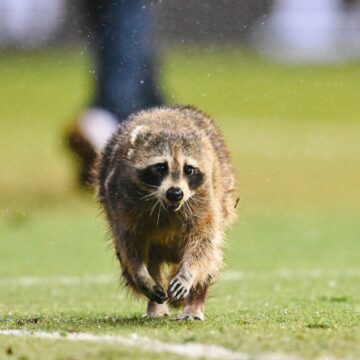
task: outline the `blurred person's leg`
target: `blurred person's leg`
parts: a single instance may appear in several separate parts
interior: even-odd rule
[[[85,32],[95,59],[95,94],[91,106],[81,114],[69,138],[70,146],[78,156],[80,163],[79,179],[82,184],[89,184],[91,169],[97,155],[116,128],[117,124],[125,119],[133,112],[142,109],[162,104],[159,88],[156,81],[156,72],[154,60],[154,53],[151,29],[151,23],[152,17],[150,5],[146,0],[118,0],[114,1],[100,0],[85,0],[87,22]]]
[[[148,1],[140,0],[119,0],[115,1],[93,0],[88,2],[88,8],[96,35],[95,50],[95,55],[97,63],[95,76],[96,84],[94,106],[105,109],[111,112],[121,121],[134,111],[161,104],[159,93],[156,83],[156,75],[154,63],[154,54],[152,34],[152,14],[151,7]]]

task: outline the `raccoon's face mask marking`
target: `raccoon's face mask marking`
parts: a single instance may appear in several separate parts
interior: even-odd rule
[[[187,158],[181,159],[171,157],[166,161],[149,165],[138,171],[138,175],[139,179],[144,186],[149,188],[149,194],[145,195],[144,197],[147,201],[154,200],[158,201],[164,209],[171,211],[178,211],[187,202],[192,203],[196,196],[196,190],[204,183],[204,175],[198,166],[188,164]]]
[[[188,180],[189,189],[194,190],[197,188],[203,183],[204,179],[204,175],[200,170],[200,169],[195,167],[191,165],[184,165],[184,174],[187,176]]]
[[[136,170],[142,195],[141,201],[146,201],[156,209],[159,204],[163,209],[171,211],[179,211],[186,203],[186,208],[195,203],[197,191],[204,182],[204,172],[200,170],[207,161],[203,157],[199,143],[201,140],[190,133],[182,137],[178,137],[174,134],[165,132],[161,133],[155,133],[144,127],[138,128],[133,131],[131,139],[132,145],[131,151],[128,154],[128,158]]]
[[[152,165],[146,167],[146,168],[139,171],[139,177],[142,182],[146,185],[150,186],[151,187],[159,187],[164,178],[167,176],[168,172],[168,166],[166,162],[162,163],[159,163]]]

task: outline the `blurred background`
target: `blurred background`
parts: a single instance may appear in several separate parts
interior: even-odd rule
[[[355,0],[310,0],[209,1],[165,2],[138,2],[146,13],[150,24],[136,25],[136,19],[124,20],[140,34],[144,26],[150,34],[142,46],[154,61],[152,79],[157,98],[152,103],[191,103],[210,113],[222,129],[230,145],[238,171],[242,212],[276,212],[275,219],[283,220],[291,209],[326,209],[358,206],[359,184],[359,155],[360,77],[359,72],[360,40],[360,2]],[[101,51],[105,45],[94,40],[94,30],[89,25],[90,14],[108,26],[101,6],[91,13],[89,5],[97,0],[87,2],[56,0],[49,2],[38,0],[0,0],[0,143],[2,175],[0,179],[1,220],[10,226],[27,223],[38,210],[63,207],[64,215],[74,213],[77,206],[93,210],[94,201],[77,187],[79,167],[69,149],[69,131],[78,121],[79,115],[91,106],[105,76],[97,62],[104,62]],[[118,112],[132,101],[121,98],[121,91],[130,92],[130,85],[122,86],[120,77],[120,95],[114,100],[122,108]],[[140,103],[128,108],[128,113],[145,105]],[[117,40],[109,29],[112,47]],[[110,59],[116,60],[115,53],[110,50]]]
[[[129,111],[156,103],[192,104],[209,113],[222,130],[230,147],[238,177],[238,189],[241,197],[238,222],[229,233],[227,251],[228,268],[240,276],[219,283],[209,304],[209,313],[239,320],[227,327],[216,321],[211,331],[183,331],[181,339],[228,342],[221,332],[233,334],[229,343],[233,348],[254,348],[266,350],[313,351],[330,349],[340,357],[352,352],[359,337],[352,326],[357,322],[360,297],[358,285],[360,250],[360,2],[356,0],[230,0],[144,1],[138,11],[147,14],[150,25],[130,11],[122,21],[129,34],[120,30],[110,31],[105,24],[115,18],[115,7],[105,16],[101,6],[90,12],[87,5],[102,1],[28,0],[0,0],[0,327],[21,326],[29,313],[40,319],[28,326],[83,330],[114,325],[103,315],[110,313],[125,316],[142,311],[142,306],[124,297],[117,286],[118,265],[105,240],[106,227],[92,192],[78,186],[83,174],[73,153],[90,157],[94,154],[81,147],[82,123],[92,122],[88,112],[94,105],[111,111],[103,116],[108,127],[95,128],[87,134],[89,138],[111,130],[112,123],[122,119]],[[132,70],[120,71],[125,61],[116,56],[119,36],[128,46],[124,56]],[[135,65],[136,49],[145,49],[145,65]],[[332,336],[332,341],[315,341],[309,323],[320,340],[324,330]],[[106,33],[108,43],[94,41],[94,34]],[[156,337],[161,333],[150,325],[144,330]],[[177,327],[170,340],[178,342],[180,331]],[[132,4],[140,2],[119,0],[105,3]],[[124,80],[128,74],[135,74],[129,84]],[[89,17],[98,27],[96,31],[89,25]],[[249,271],[251,276],[239,277]],[[81,276],[69,279],[62,276]],[[102,88],[104,82],[112,86]]]
[[[294,271],[348,271],[359,268],[360,200],[360,2],[356,0],[206,0],[146,2],[141,6],[150,16],[152,30],[146,30],[149,36],[143,46],[153,61],[150,83],[155,95],[151,103],[189,103],[199,107],[213,116],[228,141],[237,170],[240,196],[239,221],[229,233],[228,262],[231,270],[268,272],[283,269]],[[69,137],[84,112],[98,100],[99,84],[104,75],[99,68],[104,44],[94,43],[93,32],[88,26],[89,11],[84,2],[59,0],[0,0],[0,277],[118,274],[118,266],[104,240],[105,228],[93,194],[78,187],[78,166],[69,147]],[[249,322],[257,324],[257,315],[266,299],[272,303],[302,298],[307,294],[316,302],[321,296],[344,295],[360,300],[359,290],[353,281],[359,272],[338,282],[303,279],[295,283],[278,280],[241,280],[241,290],[222,282],[217,291],[229,294],[223,302],[213,300],[214,309],[250,308]],[[53,289],[49,283],[40,291],[7,283],[1,290],[7,300],[0,303],[0,310],[4,315],[15,310],[20,314],[65,311],[80,313],[86,307],[95,311],[126,311],[118,303],[118,289],[109,286],[100,299],[97,295],[102,289],[100,284],[70,292],[66,289]],[[130,88],[117,81],[125,100],[117,102],[121,110],[131,103],[125,99]],[[293,336],[298,348],[302,348],[300,337]],[[292,327],[283,337],[292,336]],[[115,59],[112,51],[106,58]],[[128,309],[137,306],[127,302]],[[125,16],[124,24],[132,25]],[[279,285],[286,295],[280,295]]]
[[[225,45],[237,47],[245,45],[268,55],[281,59],[298,62],[306,60],[310,62],[357,58],[360,56],[359,23],[360,5],[358,0],[319,0],[315,2],[310,0],[297,1],[293,0],[253,0],[189,1],[185,3],[160,1],[144,1],[145,6],[153,8],[153,28],[155,35],[153,40],[160,46],[166,47],[177,44],[191,44],[201,46]],[[86,38],[84,27],[87,10],[86,2],[71,0],[55,0],[48,2],[37,0],[0,0],[0,45],[2,49],[11,48],[20,48],[27,49],[51,46],[80,45]],[[91,0],[87,3],[95,3]]]
[[[138,2],[146,13],[141,20],[130,17],[130,21],[146,22],[143,26],[135,24],[135,32],[147,31],[151,36],[142,35],[128,42],[144,41],[138,47],[143,51],[150,60],[139,61],[139,66],[155,68],[143,74],[151,78],[147,98],[126,108],[127,100],[120,93],[113,97],[105,92],[119,92],[121,87],[130,92],[129,84],[103,90],[101,84],[111,82],[103,70],[112,60],[114,69],[108,72],[119,84],[130,79],[113,76],[122,60],[101,50],[105,45],[95,39],[99,32],[94,25],[110,29],[107,36],[111,38],[111,31],[122,31],[110,28],[100,1],[87,1],[55,0],[48,2],[37,0],[0,0],[1,114],[3,154],[2,159],[7,170],[1,182],[2,197],[12,199],[11,190],[18,183],[15,193],[20,189],[30,198],[32,193],[57,190],[61,193],[71,187],[71,171],[60,143],[69,141],[66,131],[77,122],[81,112],[94,105],[110,109],[121,120],[134,110],[164,103],[189,103],[199,106],[217,118],[221,126],[231,127],[235,124],[241,137],[243,127],[261,120],[263,125],[279,120],[292,125],[296,119],[303,122],[336,120],[344,124],[358,119],[358,65],[360,54],[360,2],[356,0],[302,0],[259,0],[189,1],[185,3],[158,1]],[[35,181],[32,171],[33,160],[47,170],[38,169],[44,180]],[[115,43],[123,41],[120,35],[106,46],[112,50]],[[33,140],[37,138],[31,148],[21,148]],[[8,161],[13,157],[19,158],[17,162]],[[124,51],[133,51],[130,44]],[[128,71],[136,73],[135,66]],[[111,100],[121,105],[112,105]]]

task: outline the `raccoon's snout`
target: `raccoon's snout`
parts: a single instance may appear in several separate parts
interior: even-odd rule
[[[171,187],[167,190],[166,195],[167,200],[171,201],[172,202],[179,202],[183,199],[184,195],[184,194],[181,188],[177,187]]]

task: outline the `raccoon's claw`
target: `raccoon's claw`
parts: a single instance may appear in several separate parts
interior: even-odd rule
[[[202,316],[197,316],[191,315],[181,316],[181,315],[177,317],[176,318],[177,321],[190,320],[194,320],[203,321],[204,319],[204,317]]]
[[[176,277],[172,279],[169,285],[168,292],[169,297],[173,300],[181,300],[187,297],[189,294],[191,286],[189,285],[187,281],[179,276],[176,276]]]
[[[148,297],[150,300],[160,304],[164,303],[166,301],[167,297],[165,293],[162,288],[158,285],[155,285],[150,293]]]
[[[167,298],[166,294],[160,286],[156,284],[154,284],[154,280],[150,278],[142,277],[138,275],[134,275],[134,281],[138,289],[151,301],[161,304],[165,302]]]

